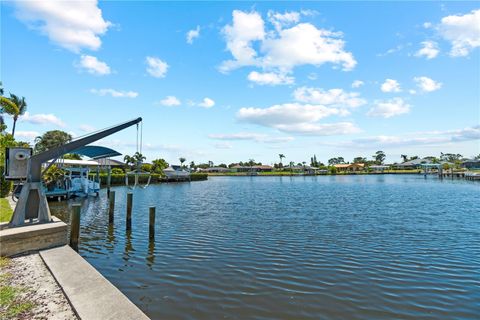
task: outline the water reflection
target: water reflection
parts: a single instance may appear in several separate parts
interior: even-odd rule
[[[80,253],[152,318],[181,319],[342,319],[399,318],[403,319],[476,318],[480,311],[480,208],[478,200],[480,184],[448,179],[440,180],[422,176],[365,175],[361,176],[277,177],[216,177],[204,182],[156,185],[133,191],[132,231],[126,232],[126,188],[116,188],[115,222],[108,225],[108,202],[104,192],[98,199],[89,199],[82,202]],[[148,206],[157,206],[156,241],[149,241],[149,222]],[[67,203],[50,203],[52,213],[67,222],[69,214]]]

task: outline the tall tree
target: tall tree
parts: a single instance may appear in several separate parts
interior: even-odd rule
[[[161,159],[156,159],[152,161],[152,172],[157,173],[162,173],[164,168],[165,169],[170,165],[165,160],[160,158]]]
[[[353,163],[366,163],[367,161],[368,160],[364,157],[359,156],[361,157],[356,157],[353,159]]]
[[[382,151],[377,151],[373,157],[374,158],[376,163],[379,164],[383,164],[384,161],[386,157],[385,153]]]
[[[46,131],[42,136],[35,137],[35,144],[34,149],[36,153],[44,152],[52,148],[60,146],[69,142],[72,140],[72,136],[64,131],[58,130]]]
[[[328,164],[331,166],[337,164],[341,164],[345,163],[345,161],[343,157],[334,157],[336,158],[332,158],[328,160]]]
[[[407,162],[408,160],[408,156],[403,154],[402,153],[401,157],[403,161],[403,162]]]
[[[280,162],[280,166],[283,167],[282,159],[286,157],[285,156],[284,154],[279,154]]]
[[[183,164],[186,160],[186,158],[182,157],[180,157],[179,160],[181,164],[181,167],[183,167]]]
[[[16,123],[19,117],[25,113],[27,109],[27,104],[24,97],[20,98],[14,94],[10,94],[10,101],[18,107],[12,111],[15,111],[12,113],[8,113],[13,117],[12,135],[14,138],[15,134]]]

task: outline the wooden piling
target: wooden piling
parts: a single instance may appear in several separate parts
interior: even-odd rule
[[[154,239],[155,233],[155,214],[156,208],[154,207],[150,207],[149,210],[149,238],[150,240]]]
[[[132,212],[133,194],[131,193],[127,193],[127,209],[126,224],[126,228],[127,230],[131,230],[131,216]]]
[[[107,181],[107,195],[109,198],[110,194],[111,190],[110,191],[111,183],[111,168],[109,164],[108,168]]]
[[[114,221],[114,215],[115,197],[115,191],[111,191],[109,195],[109,222],[111,225]]]
[[[72,209],[70,221],[70,246],[76,251],[78,251],[78,242],[80,231],[80,217],[81,205],[79,204],[72,204]]]

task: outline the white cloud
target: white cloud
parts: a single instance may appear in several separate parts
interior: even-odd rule
[[[15,137],[18,138],[22,138],[30,140],[34,140],[36,137],[40,136],[40,133],[35,131],[16,131],[15,133]]]
[[[186,40],[188,44],[193,44],[193,40],[199,37],[200,35],[200,26],[197,26],[196,29],[189,30],[186,35]]]
[[[205,97],[202,102],[198,103],[198,106],[205,108],[211,108],[215,105],[215,101],[207,97]]]
[[[65,123],[59,118],[53,114],[36,114],[32,115],[28,112],[24,112],[26,113],[18,119],[23,122],[28,122],[34,124],[52,124],[61,127],[65,127]]]
[[[347,92],[342,89],[331,89],[326,91],[320,88],[316,88],[300,87],[295,90],[293,94],[296,100],[301,102],[322,105],[329,105],[339,107],[349,107],[353,108],[358,107],[367,103],[366,100],[359,97],[359,93],[353,92]]]
[[[88,124],[82,124],[78,127],[81,131],[85,132],[90,133],[88,132],[93,132],[97,130],[96,128]]]
[[[391,79],[386,79],[384,83],[381,86],[381,90],[384,92],[400,92],[401,90],[400,85],[397,80]]]
[[[156,57],[147,56],[146,58],[147,68],[147,73],[154,77],[158,78],[162,78],[165,77],[169,66],[167,63]]]
[[[422,47],[422,48],[418,50],[415,54],[415,56],[420,57],[424,56],[427,59],[431,59],[435,58],[438,54],[439,53],[438,44],[434,41],[423,41],[422,43],[421,41]]]
[[[161,105],[170,107],[173,106],[179,106],[181,103],[179,99],[174,96],[167,96],[167,97],[163,99],[159,102]]]
[[[440,23],[437,28],[440,34],[443,38],[451,43],[452,47],[450,53],[451,56],[455,57],[466,56],[474,49],[480,46],[480,9],[473,10],[469,13],[464,15],[452,15],[442,18]]]
[[[227,134],[210,134],[208,137],[212,139],[220,140],[235,141],[252,141],[266,143],[280,143],[289,142],[294,140],[294,138],[289,136],[281,137],[274,137],[264,134],[255,133],[247,132],[239,132],[241,133]]]
[[[442,83],[436,81],[430,78],[423,76],[419,77],[415,77],[414,80],[419,88],[424,92],[430,92],[435,91],[441,88],[442,87]]]
[[[276,105],[266,108],[241,108],[237,113],[237,118],[241,121],[252,123],[263,126],[274,128],[280,131],[291,133],[295,133],[309,135],[323,135],[346,134],[360,131],[352,123],[346,122],[323,124],[318,123],[319,120],[334,115],[342,116],[349,113],[343,110],[334,108],[329,108],[322,105],[317,105],[293,103]]]
[[[102,96],[110,95],[111,97],[118,98],[136,98],[138,95],[138,93],[133,91],[119,91],[112,89],[91,89],[90,92],[97,95]]]
[[[318,66],[327,63],[343,66],[343,70],[350,70],[355,67],[356,62],[352,54],[344,50],[345,43],[342,37],[342,33],[323,29],[318,29],[310,23],[298,23],[297,15],[292,13],[279,14],[271,12],[269,18],[274,21],[277,27],[275,30],[265,30],[265,23],[261,16],[256,12],[245,13],[236,9],[233,13],[233,21],[231,25],[226,25],[223,30],[227,46],[234,59],[223,62],[220,67],[220,71],[227,72],[239,67],[248,66],[260,67],[269,72],[273,70],[284,73],[290,73],[295,67],[308,64]],[[289,28],[282,28],[289,24],[296,24]],[[255,50],[254,45],[258,45],[259,51]]]
[[[285,74],[280,73],[270,72],[260,73],[256,71],[251,71],[248,76],[248,80],[260,85],[284,85],[293,84],[294,82],[294,78]]]
[[[85,69],[88,73],[98,75],[107,75],[111,73],[111,69],[110,68],[106,63],[99,60],[96,57],[88,55],[81,55],[80,60],[80,64],[79,62],[78,67]]]
[[[366,148],[370,149],[373,147],[390,147],[424,145],[440,145],[464,141],[479,140],[480,138],[480,125],[456,130],[437,131],[429,132],[421,132],[409,133],[398,136],[389,136],[385,135],[365,137],[365,138],[354,139],[350,141],[336,142],[335,146],[350,148]]]
[[[214,146],[215,148],[220,149],[231,149],[234,147],[228,142],[222,142],[218,143],[215,143]]]
[[[274,25],[275,29],[280,30],[285,27],[299,22],[300,20],[300,13],[295,11],[287,12],[283,13],[275,12],[270,10],[267,15],[270,22]]]
[[[353,88],[358,88],[364,85],[364,82],[360,80],[357,80],[353,81],[353,82],[351,86]]]
[[[405,102],[402,98],[397,97],[389,100],[379,101],[380,100],[375,101],[374,106],[367,112],[367,116],[388,118],[399,115],[409,113],[411,106]]]
[[[96,50],[100,48],[101,44],[100,36],[105,34],[112,24],[103,18],[101,9],[98,8],[98,4],[96,0],[84,0],[82,1],[15,1],[16,11],[17,18],[32,28],[38,30],[49,38],[53,42],[64,48],[78,53],[84,48],[92,50]]]

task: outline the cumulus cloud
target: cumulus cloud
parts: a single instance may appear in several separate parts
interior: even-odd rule
[[[138,93],[134,91],[120,91],[113,89],[91,89],[90,92],[97,95],[102,96],[110,95],[111,97],[118,98],[136,98],[138,95]]]
[[[17,18],[32,28],[47,36],[52,42],[62,47],[74,52],[79,52],[83,49],[98,50],[101,46],[101,41],[100,36],[104,35],[112,24],[104,19],[101,11],[96,0],[85,0],[81,1],[15,1],[16,11]]]
[[[146,58],[147,69],[146,70],[148,74],[152,76],[157,78],[161,78],[165,77],[169,66],[167,63],[156,57],[148,56]]]
[[[421,42],[422,48],[418,50],[415,54],[415,56],[420,57],[424,57],[427,59],[431,59],[435,58],[438,54],[439,53],[438,44],[434,41],[427,40],[429,41],[425,41]]]
[[[353,88],[358,88],[364,85],[364,82],[360,80],[357,80],[353,81],[353,82],[351,86]]]
[[[391,79],[386,79],[384,83],[381,86],[381,90],[384,92],[400,92],[401,90],[400,85],[397,80]]]
[[[260,73],[256,71],[251,71],[248,76],[248,80],[257,84],[262,85],[284,85],[293,84],[294,82],[294,78],[285,74],[280,73],[270,72]]]
[[[210,98],[206,97],[202,100],[203,101],[197,104],[197,105],[203,108],[211,108],[215,105],[215,101]]]
[[[442,83],[436,81],[430,78],[423,76],[419,77],[415,77],[414,80],[419,88],[424,92],[430,92],[435,91],[441,88],[442,87]]]
[[[411,106],[405,102],[402,98],[397,97],[389,100],[379,100],[375,101],[374,106],[369,110],[367,116],[388,118],[403,114],[409,113]]]
[[[351,52],[345,51],[345,42],[342,38],[342,33],[318,28],[309,23],[298,23],[300,14],[293,12],[281,13],[269,12],[269,19],[276,27],[272,30],[266,30],[265,23],[260,14],[256,12],[245,12],[236,9],[232,14],[233,18],[232,24],[224,26],[223,31],[227,47],[234,59],[225,61],[220,66],[220,71],[227,72],[240,67],[248,66],[259,67],[268,72],[274,71],[284,73],[292,72],[295,67],[303,65],[312,65],[319,66],[326,63],[342,66],[343,70],[352,70],[357,63]]]
[[[21,138],[30,140],[34,140],[36,137],[40,136],[40,133],[35,131],[16,131],[15,133],[15,137],[17,138]]]
[[[345,134],[356,132],[358,131],[354,124],[347,122],[324,124],[317,123],[319,120],[334,115],[342,116],[349,113],[341,109],[331,108],[321,105],[317,105],[294,103],[288,103],[286,104],[276,105],[266,108],[241,108],[237,113],[237,117],[240,121],[247,122],[267,127],[271,127],[283,132],[294,133],[309,135],[322,135]]]
[[[359,97],[360,94],[355,92],[347,92],[342,89],[335,89],[325,90],[320,88],[316,88],[300,87],[295,90],[293,95],[296,100],[301,102],[322,105],[329,105],[337,107],[346,107],[353,108],[358,107],[367,103],[366,100]]]
[[[167,97],[159,101],[159,102],[161,105],[170,107],[173,106],[179,106],[181,103],[179,99],[174,96],[167,96]]]
[[[50,124],[55,125],[61,127],[65,127],[65,123],[59,118],[53,114],[35,114],[31,115],[29,112],[25,112],[25,114],[19,118],[21,122],[26,122],[34,124]]]
[[[280,143],[289,142],[294,140],[294,138],[289,136],[281,137],[275,137],[264,134],[248,132],[239,132],[241,133],[225,134],[210,134],[208,137],[212,139],[220,140],[237,141],[251,141],[267,143]]]
[[[200,35],[200,26],[195,27],[197,28],[188,31],[186,35],[186,40],[188,44],[193,44],[194,39],[198,38]]]
[[[452,46],[450,52],[450,56],[457,57],[466,56],[474,49],[480,46],[480,8],[472,11],[471,12],[463,15],[453,15],[447,16],[441,19],[441,23],[437,27],[440,34],[444,39],[450,42]]]
[[[85,69],[88,73],[96,75],[107,75],[111,73],[111,70],[109,66],[104,62],[97,59],[96,57],[88,55],[81,55],[80,60],[78,67],[82,69]]]

